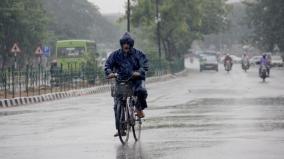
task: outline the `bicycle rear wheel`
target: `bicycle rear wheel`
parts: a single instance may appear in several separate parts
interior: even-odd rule
[[[118,115],[119,113],[118,129],[119,138],[122,144],[124,144],[128,142],[130,129],[129,121],[129,117],[128,110],[127,106],[125,106],[121,104],[119,104]]]
[[[133,125],[132,126],[133,138],[134,136],[135,141],[139,141],[141,136],[141,129],[142,121],[139,117],[135,116],[134,120],[135,118],[135,124]]]

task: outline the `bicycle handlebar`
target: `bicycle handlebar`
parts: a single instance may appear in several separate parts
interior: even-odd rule
[[[126,80],[120,80],[116,77],[118,77],[118,74],[116,72],[114,77],[107,77],[107,79],[110,79],[115,78],[117,81],[122,82],[127,82],[131,80],[134,76],[132,75]]]

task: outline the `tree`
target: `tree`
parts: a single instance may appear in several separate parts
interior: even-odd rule
[[[230,49],[235,46],[241,44],[248,44],[246,40],[246,37],[251,34],[252,30],[248,28],[245,21],[246,13],[246,5],[245,5],[241,2],[237,2],[233,3],[229,3],[228,5],[230,8],[227,17],[229,24],[227,29],[226,27],[224,31],[217,34],[211,34],[207,36],[204,37],[204,44],[206,48],[208,48],[213,45],[216,46],[217,49],[221,51],[227,51],[227,49]],[[235,49],[234,51],[232,52],[237,53]]]
[[[21,48],[22,52],[19,56],[20,64],[24,64],[26,60],[27,61],[31,61],[34,57],[33,53],[36,46],[42,42],[46,37],[46,32],[47,34],[46,28],[48,21],[47,17],[44,10],[42,6],[41,0],[2,0],[0,4],[0,55],[2,58],[2,64],[1,68],[4,68],[5,64],[9,63],[9,57],[10,53],[9,53],[13,43],[18,42]]]
[[[189,49],[192,42],[197,39],[202,39],[203,35],[205,35],[223,30],[227,23],[226,18],[227,8],[224,0],[214,0],[210,1],[202,0],[162,0],[164,1],[159,1],[161,18],[161,41],[165,55],[165,58],[170,61],[176,58],[181,58],[187,51]],[[149,35],[149,39],[153,42],[155,42],[157,38],[155,32],[156,28],[155,17],[155,4],[153,0],[134,0],[132,8],[133,12],[131,20],[134,26],[141,29],[145,33]]]
[[[116,43],[119,36],[117,30],[114,25],[106,20],[99,12],[96,6],[86,0],[2,0],[0,4],[0,62],[2,68],[7,64],[12,64],[12,58],[9,57],[10,53],[9,52],[14,42],[18,42],[21,48],[23,53],[19,55],[20,57],[19,64],[32,63],[34,57],[34,51],[37,45],[44,44],[55,45],[56,40],[61,39],[86,39],[95,40],[99,43],[104,43],[110,45],[115,42]]]
[[[247,24],[251,27],[253,28],[254,33],[251,37],[252,40],[254,44],[264,51],[268,51],[271,52],[273,51],[275,46],[278,45],[280,49],[280,50],[284,50],[284,15],[284,1],[282,0],[273,0],[273,2],[269,0],[255,0],[251,1],[246,1],[245,3],[247,6]]]
[[[57,39],[87,39],[94,40],[105,43],[109,43],[114,41],[118,36],[117,30],[114,25],[107,21],[99,12],[97,7],[93,4],[86,0],[45,0],[43,3],[46,10],[48,14],[51,18],[51,22],[49,26],[49,30],[55,35]]]

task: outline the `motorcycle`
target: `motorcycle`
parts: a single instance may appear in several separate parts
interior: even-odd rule
[[[228,59],[225,63],[225,70],[229,73],[231,71],[232,67],[232,65],[230,61]]]
[[[243,61],[242,66],[242,68],[246,73],[247,71],[248,70],[250,66],[249,67],[249,62],[247,61]]]
[[[260,79],[261,77],[264,83],[265,81],[265,80],[268,76],[268,71],[267,66],[263,65],[261,65],[260,68]]]

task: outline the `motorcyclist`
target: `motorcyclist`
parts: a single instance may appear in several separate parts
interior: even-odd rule
[[[145,87],[146,72],[148,71],[148,61],[145,54],[141,51],[134,48],[134,41],[130,35],[127,31],[120,40],[121,48],[115,51],[110,55],[105,64],[105,73],[108,78],[113,78],[117,75],[119,76],[115,77],[120,80],[126,80],[131,77],[135,77],[131,80],[132,84],[132,87],[135,96],[137,96],[137,102],[135,105],[137,110],[136,115],[143,119],[144,115],[143,109],[147,108],[147,104],[146,100],[147,96],[147,91]],[[116,124],[116,128],[118,131],[118,124],[119,114],[116,113],[118,102],[125,103],[120,96],[114,96],[114,108]],[[118,136],[118,132],[116,132],[115,137]]]
[[[249,58],[247,54],[245,52],[242,57],[242,68],[244,68],[245,64],[247,64],[249,68]]]
[[[261,69],[263,66],[266,67],[268,75],[269,77],[270,72],[269,61],[266,54],[263,54],[263,55],[260,60],[260,61],[259,75],[261,75]]]
[[[226,54],[224,61],[224,65],[226,68],[226,63],[228,60],[232,68],[233,63],[233,59],[231,58],[229,54]]]

